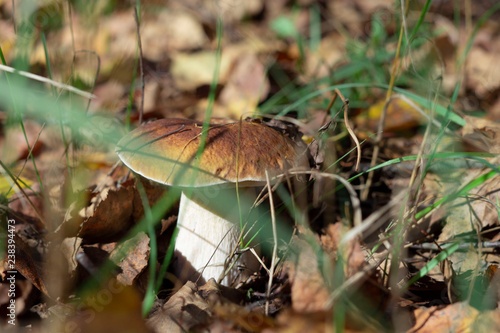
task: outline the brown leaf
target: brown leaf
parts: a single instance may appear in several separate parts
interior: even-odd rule
[[[158,333],[162,332],[177,333],[181,333],[189,330],[198,325],[207,323],[211,315],[209,311],[209,305],[197,292],[196,284],[189,281],[180,289],[163,305],[161,309],[151,315],[147,322],[148,326]]]
[[[11,271],[16,270],[34,285],[39,290],[45,294],[49,295],[42,277],[41,270],[41,263],[33,258],[36,253],[29,245],[24,242],[22,238],[17,235],[14,235],[15,247],[15,262],[11,267],[12,262],[9,262],[7,256],[3,262],[3,269],[6,271]]]
[[[113,242],[125,233],[132,224],[133,197],[135,189],[133,182],[129,182],[118,189],[105,188],[102,192],[95,195],[90,199],[90,204],[82,209],[79,209],[83,202],[77,202],[73,203],[74,207],[69,209],[65,220],[52,237],[72,237],[77,236],[83,239],[83,243]],[[87,194],[92,194],[88,190]]]
[[[82,224],[82,228],[77,235],[88,243],[95,243],[103,241],[107,242],[112,237],[121,234],[129,228],[131,224],[130,218],[132,214],[132,201],[134,189],[130,186],[123,186],[116,190],[105,190],[91,200],[91,206],[87,208],[86,215],[89,218]]]
[[[141,36],[143,44],[149,46],[143,49],[144,55],[148,60],[155,61],[164,61],[168,55],[176,51],[189,51],[201,48],[209,41],[204,31],[200,21],[196,20],[194,16],[184,9],[174,9],[170,8],[165,10],[161,10],[155,19],[147,20],[141,30]]]
[[[165,192],[165,187],[159,186],[158,184],[151,181],[143,178],[139,178],[144,188],[146,195],[148,199],[148,202],[151,207],[160,199]],[[132,219],[134,223],[138,222],[142,218],[144,214],[144,210],[142,201],[138,191],[134,190],[133,199],[133,206]],[[134,181],[132,180],[122,184],[122,186],[130,184]],[[135,184],[133,188],[135,189]]]
[[[490,92],[494,91],[500,87],[500,68],[496,64],[497,62],[498,52],[500,52],[500,43],[487,43],[491,46],[488,50],[477,46],[472,48],[467,57],[472,60],[465,63],[466,78],[467,77],[466,86],[473,90],[476,95],[481,98],[485,98]],[[496,40],[496,37],[492,37],[492,40]]]
[[[22,192],[17,192],[13,194],[9,203],[9,208],[15,213],[17,222],[26,221],[30,226],[34,226],[39,233],[47,227],[39,220],[39,214],[43,216],[44,208],[44,202],[43,198],[39,195],[40,191],[40,185],[37,183],[31,185],[29,189],[27,188],[23,189],[28,196],[33,206],[31,206]],[[16,229],[19,228],[19,223],[16,227]]]
[[[244,307],[231,303],[224,303],[214,305],[214,312],[217,319],[227,322],[229,322],[249,332],[260,332],[265,329],[274,327],[275,325],[274,320],[270,317],[262,313],[255,311],[249,311]],[[211,326],[211,330],[215,327]]]
[[[2,161],[8,165],[9,164],[15,161],[25,159],[28,155],[31,149],[34,156],[39,155],[44,146],[44,141],[38,137],[43,128],[37,123],[25,120],[23,121],[24,129],[24,133],[20,126],[10,126],[5,128],[6,133],[4,133],[1,139],[4,142],[0,142],[0,156],[2,156]],[[26,142],[26,137],[29,144],[29,148]]]
[[[229,75],[228,80],[219,97],[219,102],[228,108],[229,114],[217,116],[223,116],[230,117],[237,120],[241,115],[247,114],[254,111],[258,104],[267,97],[270,87],[269,81],[266,77],[266,69],[254,53],[247,53],[238,59]]]
[[[152,332],[146,325],[141,313],[141,308],[142,300],[140,294],[133,287],[120,285],[116,280],[110,280],[105,286],[83,300],[83,304],[79,305],[80,310],[68,319],[64,324],[65,331],[95,332],[99,333],[120,332]]]
[[[110,255],[110,259],[116,263],[123,271],[117,276],[117,280],[124,285],[132,285],[134,281],[147,266],[149,258],[150,250],[149,244],[150,238],[143,232],[141,232],[132,238],[124,242],[114,249],[114,250]],[[122,253],[126,253],[126,256],[122,259]]]
[[[400,98],[395,98],[390,101],[387,107],[387,113],[384,125],[384,132],[388,132],[403,131],[414,128],[426,123],[427,119],[412,105]],[[385,103],[386,101],[382,100],[377,103],[373,104],[365,113],[355,118],[355,123],[364,130],[367,130],[371,132],[376,132]]]
[[[444,306],[435,306],[428,308],[419,308],[414,311],[415,323],[412,329],[408,331],[409,333],[444,332],[494,332],[500,330],[500,310],[488,311],[481,312],[464,302]]]
[[[347,260],[346,269],[346,277],[348,278],[362,270],[366,263],[364,254],[358,239],[353,239],[344,246],[343,251],[344,260]],[[325,235],[321,235],[321,242],[325,250],[334,257],[338,255],[338,247],[343,236],[348,230],[342,223],[334,223],[336,224],[331,224],[326,228]]]
[[[210,279],[207,283],[199,288],[199,294],[208,301],[214,312],[214,316],[213,321],[207,329],[210,331],[221,331],[226,332],[239,327],[249,332],[261,332],[264,328],[275,327],[273,318],[267,316],[257,308],[256,310],[250,310],[238,304],[244,301],[245,293],[241,290],[223,286],[216,283],[214,279]]]
[[[461,130],[461,133],[465,142],[473,146],[478,150],[493,153],[500,153],[500,124],[487,119],[465,116],[466,124]]]
[[[289,333],[316,332],[333,333],[335,330],[333,325],[332,312],[301,313],[288,310],[278,315],[277,320],[278,327],[266,329],[262,333],[273,333],[278,332]]]
[[[329,301],[330,293],[324,282],[323,277],[319,269],[318,263],[318,259],[310,245],[305,241],[296,238],[295,245],[298,251],[296,263],[288,262],[284,269],[288,271],[292,285],[291,290],[292,307],[294,311],[303,312],[313,312],[325,310],[327,302]]]

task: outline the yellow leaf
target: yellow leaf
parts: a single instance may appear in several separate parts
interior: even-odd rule
[[[15,192],[16,191],[12,188],[17,186],[16,185],[11,178],[7,178],[3,175],[0,175],[0,194],[4,194],[9,199]],[[29,180],[23,177],[18,177],[17,182],[21,188],[26,188],[31,186],[32,182]]]

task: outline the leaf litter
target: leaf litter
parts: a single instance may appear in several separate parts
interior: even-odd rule
[[[174,202],[158,220],[153,234],[140,227],[146,212],[135,182],[124,167],[111,168],[116,159],[112,145],[100,141],[91,150],[75,141],[65,142],[73,134],[36,118],[22,119],[30,148],[26,146],[23,130],[13,125],[17,116],[1,104],[0,160],[22,181],[22,188],[34,204],[30,206],[20,189],[4,196],[13,183],[5,172],[1,179],[2,238],[7,239],[7,219],[16,220],[16,312],[20,324],[34,331],[78,329],[85,331],[183,332],[190,331],[237,332],[285,332],[320,331],[373,332],[383,330],[418,332],[446,330],[458,331],[491,331],[500,328],[498,318],[499,178],[489,173],[498,170],[498,160],[492,155],[472,155],[476,153],[498,154],[499,78],[493,65],[498,58],[498,26],[493,19],[478,29],[463,67],[455,71],[460,53],[449,50],[463,50],[471,28],[466,21],[457,26],[450,11],[433,4],[424,24],[439,31],[419,47],[417,39],[402,60],[414,71],[413,76],[400,74],[396,85],[405,89],[422,83],[423,75],[441,71],[444,97],[452,94],[458,82],[463,81],[453,107],[466,122],[462,129],[451,126],[428,137],[423,136],[429,111],[410,95],[393,95],[388,105],[381,89],[340,90],[350,99],[350,120],[362,145],[362,172],[367,171],[381,114],[387,112],[378,164],[413,155],[408,161],[397,161],[376,172],[368,199],[361,202],[362,218],[384,211],[371,226],[342,241],[355,227],[348,191],[321,173],[334,173],[348,179],[354,176],[355,155],[343,119],[335,118],[341,104],[325,111],[331,96],[320,94],[286,115],[289,119],[267,118],[259,119],[306,147],[312,170],[317,169],[305,191],[305,200],[279,203],[300,206],[301,217],[281,211],[290,235],[280,238],[277,266],[268,298],[266,269],[262,268],[238,288],[218,286],[212,279],[201,287],[189,282],[180,285],[168,269],[161,278],[163,260],[168,259],[178,208]],[[185,117],[202,120],[208,105],[215,64],[216,30],[215,19],[221,12],[225,22],[220,79],[216,86],[213,116],[236,119],[257,116],[259,111],[290,104],[312,92],[338,84],[373,82],[373,86],[388,83],[398,27],[395,18],[401,11],[390,2],[337,1],[325,4],[313,1],[267,3],[257,0],[242,5],[227,0],[216,8],[194,0],[168,7],[149,1],[142,2],[141,33],[145,67],[145,95],[133,80],[138,36],[130,5],[73,7],[70,21],[62,6],[33,8],[41,17],[64,18],[60,27],[37,26],[40,31],[49,29],[45,42],[38,38],[28,59],[36,75],[49,76],[44,46],[53,67],[53,79],[93,91],[97,98],[90,103],[88,118],[102,112],[118,122],[136,121],[144,97],[144,118]],[[15,12],[11,3],[0,4],[1,47],[8,63],[16,56],[11,45],[18,38],[10,20]],[[7,256],[0,270],[0,315],[7,320],[10,282]],[[444,249],[458,240],[458,248],[408,288],[402,288]],[[142,181],[151,208],[170,191]],[[99,55],[100,71],[95,79],[96,59],[81,57],[72,65],[73,50],[89,49]],[[152,275],[159,281],[150,312],[144,314],[143,303],[149,293]],[[459,10],[474,23],[490,8],[483,4],[472,11]],[[408,191],[412,205],[400,208],[392,202],[402,191]],[[476,181],[467,191],[434,208],[443,198]],[[350,182],[356,192],[365,184],[366,173]],[[279,24],[290,24],[292,34],[278,37]],[[415,25],[421,12],[411,8],[407,24]],[[394,261],[398,239],[403,240],[400,261]],[[421,145],[426,145],[423,162],[415,163]],[[413,87],[422,96],[430,99],[429,90]],[[269,254],[260,257],[264,265],[271,264]],[[314,35],[315,19],[321,23],[319,34]],[[415,186],[411,172],[420,169]],[[98,286],[85,288],[91,280]],[[29,161],[31,152],[37,168]],[[331,76],[333,81],[316,80]],[[454,152],[460,158],[447,158]]]

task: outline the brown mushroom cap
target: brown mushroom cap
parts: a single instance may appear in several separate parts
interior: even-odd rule
[[[197,154],[202,132],[202,123],[193,120],[181,119],[162,119],[144,125],[131,132],[121,139],[116,150],[121,160],[131,169],[144,177],[166,185],[201,187],[231,182],[237,182],[244,186],[250,183],[261,183],[265,181],[266,168],[271,176],[282,173],[289,168],[302,165],[304,158],[293,141],[276,130],[260,123],[250,122],[241,122],[226,124],[211,124],[209,128],[205,147],[202,154],[197,158]]]

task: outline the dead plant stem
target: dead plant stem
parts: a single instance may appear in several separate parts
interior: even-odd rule
[[[271,218],[273,238],[274,243],[273,246],[273,250],[272,255],[271,264],[269,268],[269,279],[266,294],[266,298],[265,311],[266,317],[269,313],[269,298],[271,291],[276,260],[278,243],[277,238],[276,222],[274,204],[271,186],[269,175],[266,169],[266,177],[267,187],[269,194],[269,201],[271,213]]]

